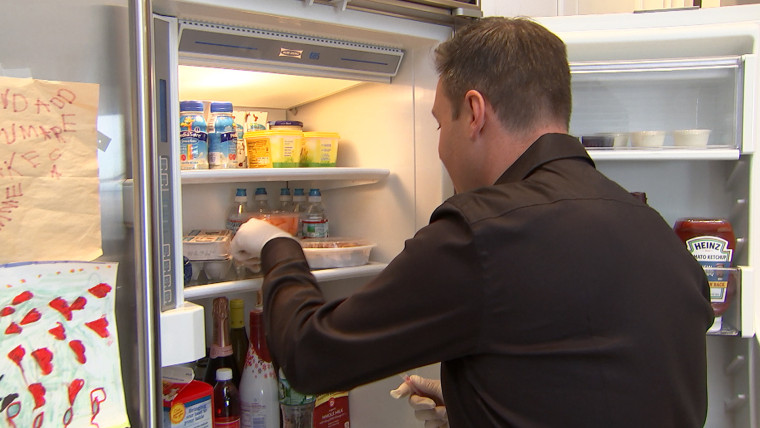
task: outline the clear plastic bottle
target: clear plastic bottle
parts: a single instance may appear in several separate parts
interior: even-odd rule
[[[280,204],[279,207],[279,211],[284,212],[293,212],[294,208],[293,198],[292,197],[289,188],[281,188],[279,200]]]
[[[266,189],[262,187],[256,189],[254,196],[254,204],[252,212],[255,214],[268,214],[272,212],[271,208],[268,201],[268,195]]]
[[[329,236],[329,225],[326,211],[322,203],[322,198],[319,189],[312,188],[309,192],[308,203],[305,211],[301,216],[301,229],[303,234],[303,238],[325,238]]]
[[[207,124],[203,115],[204,107],[202,101],[182,101],[180,104],[180,166],[182,170],[208,169],[208,143]]]
[[[282,428],[313,428],[313,424],[316,396],[301,393],[293,389],[285,377],[281,368],[279,371],[279,400],[283,423]]]
[[[295,188],[292,199],[293,203],[293,212],[300,213],[304,213],[306,206],[306,195],[303,188]]]
[[[228,368],[219,368],[216,372],[216,382],[214,387],[213,402],[214,411],[213,424],[213,428],[241,428],[240,419],[241,415],[240,404],[240,395],[232,380],[232,370]]]
[[[247,202],[247,198],[246,189],[242,188],[237,188],[235,196],[226,221],[226,229],[230,230],[234,233],[236,233],[240,226],[248,220],[250,214]]]
[[[250,344],[247,355],[240,386],[241,402],[241,427],[246,428],[279,428],[280,414],[278,400],[278,382],[266,341],[263,322],[263,311],[261,307],[257,307],[250,312]]]
[[[237,168],[237,131],[232,114],[233,108],[232,103],[228,102],[211,102],[210,107],[210,118],[208,126],[208,131],[209,151],[208,156],[209,168],[213,169],[224,168]]]

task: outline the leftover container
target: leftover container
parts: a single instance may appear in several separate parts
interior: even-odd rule
[[[358,266],[367,264],[371,250],[376,244],[363,239],[353,238],[313,238],[300,241],[306,258],[311,269],[317,269]]]
[[[631,135],[631,145],[634,147],[644,147],[651,148],[664,146],[663,145],[666,133],[663,131],[641,131],[637,132],[633,132]]]
[[[711,130],[707,129],[688,129],[684,130],[679,130],[673,131],[673,142],[674,146],[687,147],[706,147],[710,136]]]
[[[597,134],[599,135],[587,135],[581,137],[581,141],[584,146],[588,148],[599,148],[604,147],[604,148],[613,146],[614,138],[609,135]]]

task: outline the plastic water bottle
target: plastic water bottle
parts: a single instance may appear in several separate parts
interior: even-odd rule
[[[226,229],[230,230],[234,233],[236,233],[240,226],[248,220],[250,214],[248,210],[246,189],[242,188],[237,188],[233,203],[229,211],[226,223]]]
[[[293,212],[298,213],[304,213],[306,206],[306,195],[303,188],[295,188],[292,199],[293,203]]]
[[[213,428],[240,428],[240,418],[241,414],[239,393],[232,380],[232,370],[229,368],[221,368],[216,370],[216,382],[214,388],[213,401],[214,407]]]
[[[246,428],[279,428],[280,414],[278,399],[278,381],[267,345],[264,331],[263,318],[263,310],[259,306],[250,312],[250,343],[240,384],[241,404],[241,427]]]
[[[258,214],[268,214],[272,212],[268,202],[268,195],[266,189],[262,187],[256,189],[254,196],[254,202],[253,213]]]
[[[319,189],[310,189],[307,208],[301,216],[303,238],[325,238],[329,236],[329,225],[326,211],[322,203],[322,198]]]
[[[279,211],[284,212],[293,212],[294,208],[293,198],[290,193],[290,189],[286,188],[281,188],[279,200],[280,202]]]
[[[182,170],[208,169],[208,144],[207,125],[203,114],[204,108],[202,101],[181,101],[180,106],[180,166]]]
[[[237,132],[232,113],[233,107],[231,102],[212,102],[210,106],[210,120],[208,126],[209,151],[208,155],[209,161],[209,167],[213,169],[224,168],[237,168]]]

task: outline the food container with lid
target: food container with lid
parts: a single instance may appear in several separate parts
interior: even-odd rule
[[[332,167],[336,166],[338,146],[340,135],[334,132],[304,132],[304,143],[300,158],[300,166],[305,167]]]
[[[673,142],[674,146],[685,147],[696,147],[703,148],[707,146],[711,131],[710,129],[686,129],[684,130],[677,130],[673,131]]]
[[[246,145],[247,159],[249,168],[272,168],[272,158],[270,136],[266,133],[271,131],[250,131],[244,133],[244,138]]]
[[[652,131],[643,131],[633,132],[631,135],[631,146],[633,147],[654,148],[663,146],[666,134],[664,131],[658,131],[654,130]]]
[[[230,257],[230,245],[232,234],[230,230],[225,229],[223,230],[193,230],[188,234],[183,237],[183,255],[191,260],[218,260],[225,259]]]
[[[312,269],[336,268],[343,267],[359,266],[368,263],[369,256],[372,248],[377,245],[361,238],[344,238],[336,237],[334,238],[317,238],[305,239],[300,241],[307,261]]]

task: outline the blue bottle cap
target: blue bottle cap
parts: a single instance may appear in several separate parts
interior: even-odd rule
[[[260,195],[262,194],[266,195],[267,193],[266,189],[262,187],[260,187],[256,189],[255,193],[256,195]]]
[[[281,188],[280,195],[290,195],[290,190],[287,188]]]
[[[237,188],[236,192],[236,196],[246,196],[246,189],[242,188]]]
[[[227,112],[231,113],[233,110],[233,106],[231,102],[211,102],[210,108],[210,112],[214,113],[219,112]]]
[[[294,190],[294,196],[301,196],[305,195],[304,189],[302,188],[297,188],[295,189]]]
[[[202,112],[204,109],[203,103],[200,101],[181,101],[180,104],[180,111],[189,111]]]
[[[309,192],[309,196],[321,196],[320,190],[315,188],[311,188]]]

